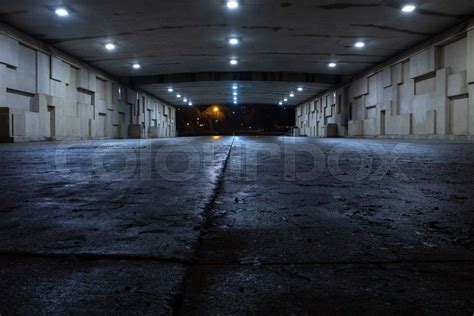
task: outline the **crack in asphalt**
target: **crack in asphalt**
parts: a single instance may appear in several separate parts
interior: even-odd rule
[[[192,277],[195,267],[199,267],[200,265],[199,251],[202,245],[203,236],[212,223],[213,217],[213,211],[215,207],[216,201],[221,191],[224,184],[225,175],[233,146],[235,141],[235,137],[233,137],[230,146],[223,164],[218,176],[217,180],[211,195],[203,208],[203,212],[204,220],[200,228],[200,231],[198,237],[197,245],[194,252],[194,259],[187,270],[183,279],[181,286],[181,290],[173,296],[171,300],[172,314],[175,315],[182,315],[181,309],[183,305],[186,288],[189,286],[193,279]]]

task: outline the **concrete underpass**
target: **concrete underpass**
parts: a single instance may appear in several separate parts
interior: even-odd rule
[[[358,314],[472,315],[474,311],[474,96],[474,5],[471,0],[441,1],[260,1],[39,1],[3,1],[0,7],[0,298],[0,315],[47,314],[267,315]]]

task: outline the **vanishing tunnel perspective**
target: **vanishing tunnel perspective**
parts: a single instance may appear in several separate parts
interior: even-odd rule
[[[474,315],[474,0],[307,1],[207,0],[141,1],[3,0],[0,5],[0,198],[0,315],[47,314],[269,315],[358,314]]]

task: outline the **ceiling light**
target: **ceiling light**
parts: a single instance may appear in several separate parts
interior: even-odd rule
[[[169,87],[171,88],[168,88],[168,92],[170,92],[170,93],[174,91],[173,88]]]
[[[284,98],[284,100],[282,101],[287,102],[288,100],[288,98]]]
[[[229,37],[228,43],[231,45],[238,45],[240,41],[239,40],[238,38],[234,37],[230,38]]]
[[[235,101],[239,98],[236,97],[234,97],[233,100]]]
[[[104,47],[108,50],[113,50],[117,47],[112,43],[106,43]]]
[[[233,65],[237,65],[238,64],[238,60],[234,58],[230,59],[230,64]]]
[[[238,104],[238,102],[236,100],[232,103],[237,104]]]
[[[238,8],[239,4],[240,3],[236,0],[228,0],[227,3],[227,7],[230,9],[234,9]]]
[[[187,104],[190,106],[194,105],[193,104],[191,101]]]
[[[177,98],[181,98],[181,95],[179,94],[176,95]]]
[[[239,89],[238,88],[238,86],[237,85],[233,85],[232,89],[235,90]]]
[[[327,65],[331,68],[333,68],[337,66],[337,64],[336,63],[332,62]]]
[[[413,12],[416,8],[416,6],[412,4],[408,4],[404,6],[403,5],[402,10],[403,12],[408,13]]]
[[[140,69],[141,67],[141,65],[137,63],[135,63],[135,65],[134,63],[132,67],[135,69]]]
[[[69,14],[68,10],[64,8],[57,8],[55,11],[56,15],[61,16],[61,17],[68,16]]]
[[[183,100],[184,103],[185,101],[185,103],[189,101],[187,99],[186,96]]]
[[[237,92],[233,92],[233,95],[236,96],[239,94]]]
[[[280,106],[284,104],[283,103],[281,100],[279,103]]]
[[[363,42],[358,42],[353,45],[357,48],[361,48],[365,47],[365,43]]]
[[[290,95],[290,97],[294,98],[293,97],[295,96],[293,92],[291,92]]]
[[[304,90],[303,89],[302,87],[298,87],[298,89],[296,89],[300,92]]]

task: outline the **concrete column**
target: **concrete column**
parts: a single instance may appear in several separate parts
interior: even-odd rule
[[[467,79],[469,98],[468,110],[469,120],[469,134],[474,135],[474,25],[467,31],[467,55],[466,53],[467,61]]]
[[[474,26],[472,26],[467,32],[467,52],[466,56],[467,60],[467,82],[470,83],[474,83]]]
[[[9,105],[6,104],[6,88],[5,84],[6,72],[6,66],[2,64],[0,64],[0,107],[4,107]]]
[[[474,135],[474,84],[469,84],[468,87],[469,98],[468,109],[469,120],[468,122],[469,126],[468,130],[469,134]]]
[[[399,86],[397,83],[393,83],[392,86],[392,98],[390,112],[389,111],[390,116],[396,116],[400,114],[399,107]]]
[[[450,121],[449,100],[447,96],[448,92],[448,77],[450,73],[450,68],[445,68],[437,70],[436,75],[436,95],[435,99],[436,111],[436,135],[445,135],[450,133]]]

